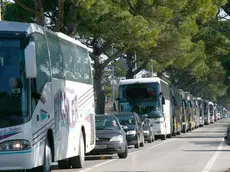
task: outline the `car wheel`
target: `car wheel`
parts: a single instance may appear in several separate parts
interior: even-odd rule
[[[135,148],[139,148],[140,147],[140,143],[139,139],[140,141],[139,136],[137,136],[137,142],[134,146]]]
[[[140,147],[144,147],[145,140],[144,139],[144,134],[143,137],[141,144],[140,142]]]
[[[152,142],[156,141],[155,140],[155,136],[156,135],[152,134]]]
[[[152,143],[153,138],[152,137],[151,135],[148,141],[148,143]]]
[[[123,159],[127,158],[128,154],[128,148],[126,143],[126,145],[125,152],[121,153],[118,153],[118,157],[121,159]]]

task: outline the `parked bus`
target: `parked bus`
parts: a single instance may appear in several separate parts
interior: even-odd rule
[[[214,104],[211,102],[208,103],[209,109],[208,107],[208,112],[210,115],[210,123],[214,123]]]
[[[199,110],[199,116],[198,114],[199,120],[199,125],[200,127],[204,126],[204,107],[203,100],[200,98],[196,98],[197,102],[198,102]]]
[[[217,110],[217,105],[218,104],[214,103],[214,121],[217,122],[219,117],[218,108]]]
[[[195,112],[195,128],[198,128],[200,125],[200,111],[199,104],[197,99],[193,98],[194,106],[195,110],[194,114]]]
[[[119,85],[118,111],[123,112],[129,112],[134,111],[141,115],[146,115],[154,124],[154,130],[156,136],[160,136],[162,140],[166,140],[166,136],[171,137],[172,133],[172,127],[171,123],[172,119],[171,108],[170,88],[168,83],[157,77],[147,78],[120,80]]]
[[[205,119],[204,117],[205,121],[205,125],[209,125],[210,123],[210,118],[209,107],[209,103],[208,105],[209,101],[205,100],[204,103],[204,115]]]
[[[173,116],[173,135],[180,135],[180,134],[182,130],[182,122],[183,110],[182,103],[183,105],[181,94],[180,96],[180,92],[177,88],[173,87],[172,87],[171,91],[172,97],[172,101],[171,101],[173,105],[173,112],[172,110]]]
[[[182,98],[182,132],[184,133],[188,132],[189,124],[189,110],[186,97],[185,94],[185,92],[181,89],[179,89],[181,100]]]
[[[38,167],[40,172],[50,172],[51,162],[57,161],[60,168],[80,168],[83,166],[85,153],[90,152],[95,146],[95,126],[94,103],[92,75],[91,67],[87,47],[75,40],[61,33],[55,33],[48,30],[35,24],[1,21],[0,24],[0,113],[0,170],[26,170]]]
[[[195,127],[195,107],[193,99],[193,97],[190,93],[186,92],[185,91],[186,101],[187,99],[187,104],[189,115],[189,128],[188,126],[189,131],[193,130]]]

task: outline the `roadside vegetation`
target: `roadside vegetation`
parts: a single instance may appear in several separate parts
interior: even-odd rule
[[[104,113],[104,100],[104,93],[110,98],[112,93],[111,80],[115,79],[115,83],[119,82],[120,77],[133,78],[136,74],[144,69],[146,70],[145,76],[151,76],[152,72],[156,73],[160,76],[166,74],[175,85],[181,89],[189,91],[196,96],[201,96],[224,105],[228,105],[230,93],[230,23],[229,19],[230,11],[230,1],[222,0],[212,0],[208,1],[196,0],[97,0],[32,0],[15,0],[12,2],[5,1],[2,7],[2,15],[4,20],[26,22],[35,22],[57,32],[62,32],[72,37],[75,37],[92,49],[90,56],[93,62],[94,74],[94,83],[96,102],[96,113],[100,114]],[[115,78],[111,77],[112,73],[111,66],[115,66]],[[126,67],[120,63],[121,60],[126,63]]]

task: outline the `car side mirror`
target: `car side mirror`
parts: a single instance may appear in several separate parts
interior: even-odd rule
[[[25,61],[26,77],[29,78],[35,78],[37,77],[37,73],[36,58],[36,53],[35,42],[30,42],[25,49]]]

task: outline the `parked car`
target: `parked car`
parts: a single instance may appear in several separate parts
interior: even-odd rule
[[[154,133],[153,125],[150,121],[150,120],[146,118],[146,119],[143,120],[143,124],[144,136],[145,142],[146,140],[149,144],[150,143],[154,142],[155,138]]]
[[[95,119],[96,123],[96,145],[94,149],[89,153],[90,155],[107,154],[113,154],[117,153],[118,157],[121,158],[126,158],[128,155],[128,147],[126,139],[126,134],[124,130],[122,128],[117,118],[113,115],[96,115]]]
[[[226,132],[226,136],[224,138],[226,144],[230,146],[230,125],[229,125]]]
[[[137,113],[133,112],[123,112],[115,114],[126,133],[126,139],[128,143],[129,147],[131,145],[134,145],[135,148],[144,147],[144,137],[143,126],[140,118]]]

